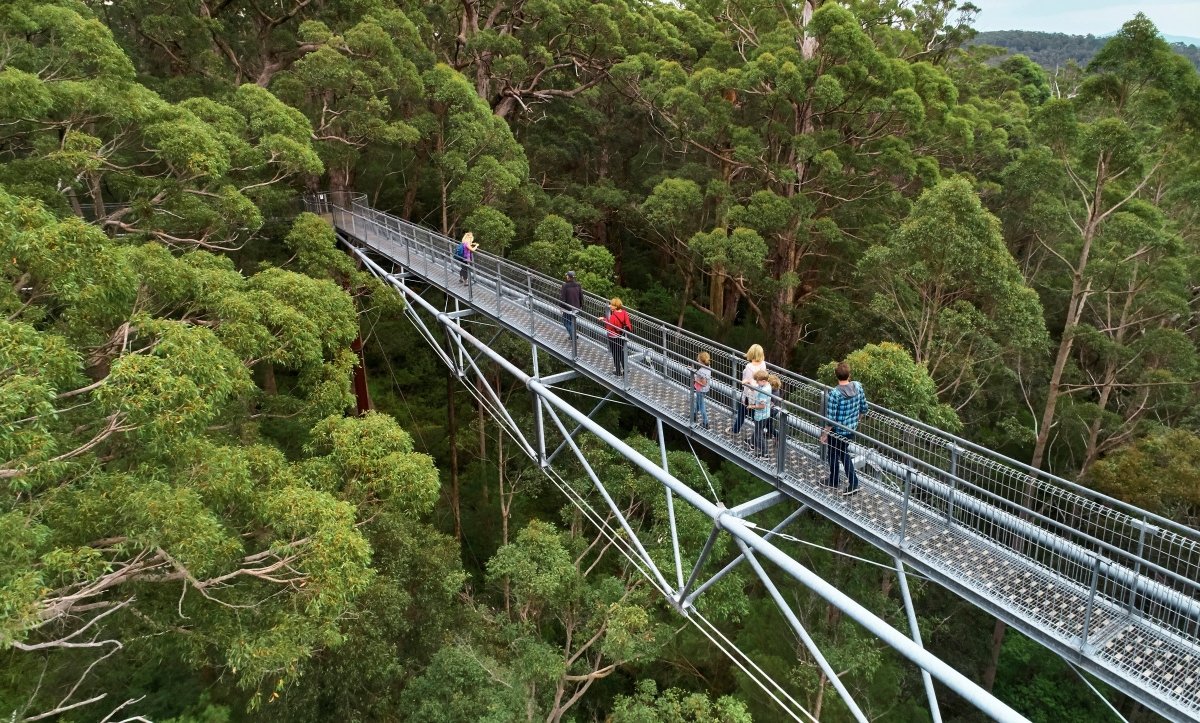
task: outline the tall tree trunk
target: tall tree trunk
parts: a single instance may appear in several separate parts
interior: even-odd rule
[[[1085,477],[1099,455],[1099,437],[1103,424],[1103,414],[1116,387],[1118,363],[1115,358],[1111,358],[1106,362],[1097,405],[1100,412],[1089,426],[1087,442],[1084,459],[1079,472],[1081,478]],[[1138,278],[1137,268],[1134,268],[1112,339],[1120,346],[1125,342],[1136,295]]]
[[[459,467],[457,447],[458,427],[456,414],[455,391],[458,381],[452,369],[447,368],[448,437],[450,460],[450,501],[453,520],[455,539],[461,543],[462,537]]]
[[[824,671],[822,671],[818,682],[816,699],[812,707],[812,715],[815,720],[821,720],[821,715],[823,707],[823,701],[828,683],[828,679]]]
[[[768,322],[768,332],[771,340],[769,352],[773,362],[784,364],[790,361],[791,353],[801,336],[802,327],[793,316],[799,298],[800,286],[795,282],[781,285],[771,306]],[[777,237],[772,260],[775,266],[773,274],[776,279],[796,278],[801,258],[794,233]],[[812,17],[822,0],[805,0],[801,11],[800,26],[801,35],[800,46],[803,59],[809,61],[814,59],[819,42],[807,33]],[[813,118],[812,89],[811,84],[804,102],[793,102],[793,133],[796,137],[813,135],[815,129]],[[798,194],[806,178],[808,162],[798,156],[793,143],[788,160],[794,171],[796,181],[787,184],[784,195],[790,198]]]
[[[263,377],[263,389],[266,394],[270,396],[274,396],[278,394],[277,383],[274,368],[272,363],[268,361],[264,361],[261,365]]]
[[[991,651],[988,664],[985,668],[981,682],[981,686],[990,693],[993,689],[996,677],[1000,655],[1006,631],[1006,624],[1002,621],[997,619],[994,626]]]
[[[351,349],[355,354],[358,361],[353,372],[353,384],[355,392],[357,416],[361,416],[370,411],[373,407],[369,394],[364,352],[362,339],[360,334],[352,342]]]
[[[1073,348],[1074,332],[1080,321],[1087,299],[1091,292],[1090,283],[1085,283],[1084,275],[1086,271],[1091,247],[1098,229],[1098,212],[1094,206],[1084,230],[1083,243],[1077,264],[1072,270],[1072,286],[1067,313],[1047,392],[1047,396],[1030,463],[1034,468],[1040,468],[1044,460],[1053,425],[1057,405],[1061,392],[1062,380],[1066,366]]]
[[[349,194],[353,189],[354,174],[352,168],[338,165],[330,167],[329,172],[330,194],[334,203],[348,208],[350,204]]]
[[[725,300],[725,291],[726,275],[723,268],[718,264],[711,269],[710,278],[708,308],[724,322]]]
[[[685,316],[689,303],[692,291],[694,278],[692,274],[685,275],[685,287],[682,296],[678,315],[676,325],[680,327],[684,327]]]

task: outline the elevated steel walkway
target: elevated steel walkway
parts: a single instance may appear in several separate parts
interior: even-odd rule
[[[864,487],[855,497],[838,496],[821,484],[827,473],[817,440],[827,386],[776,367],[772,370],[784,380],[778,434],[766,459],[758,458],[729,431],[743,359],[742,353],[632,310],[634,330],[628,337],[626,374],[618,379],[598,318],[607,308],[607,301],[589,293],[577,318],[575,343],[565,333],[558,297],[561,282],[482,251],[476,253],[468,284],[460,282],[455,241],[367,206],[362,195],[338,199],[323,194],[309,198],[309,209],[326,215],[347,240],[372,259],[376,274],[414,276],[547,352],[577,372],[761,478],[791,498],[815,510],[952,591],[1170,720],[1200,721],[1200,532],[1001,456],[985,448],[875,405],[863,420],[852,448]],[[712,355],[713,387],[708,399],[710,430],[700,429],[691,419],[690,367],[700,350]],[[703,589],[681,584],[676,605],[684,611]]]

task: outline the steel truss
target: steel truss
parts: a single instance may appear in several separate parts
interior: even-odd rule
[[[934,678],[997,721],[1023,721],[1027,719],[923,648],[902,561],[896,559],[896,570],[912,635],[907,637],[770,542],[809,507],[801,503],[771,530],[760,535],[749,517],[781,504],[796,504],[789,496],[777,490],[733,506],[706,498],[669,472],[665,431],[661,419],[657,419],[660,461],[654,462],[599,425],[593,417],[614,398],[611,390],[588,412],[579,411],[550,387],[579,376],[576,371],[540,376],[537,343],[530,343],[534,372],[529,374],[492,349],[495,338],[485,343],[466,330],[461,323],[468,311],[442,311],[407,284],[405,275],[389,273],[363,250],[348,242],[348,247],[364,266],[399,292],[407,302],[405,313],[442,361],[453,370],[509,436],[616,545],[679,614],[690,620],[795,720],[816,720],[780,685],[771,679],[696,609],[696,599],[740,565],[747,564],[773,600],[798,641],[807,649],[856,720],[865,723],[868,719],[774,582],[780,577],[803,586],[828,602],[920,668],[934,721],[940,723],[941,717],[933,682]],[[673,567],[665,572],[645,547],[634,526],[617,505],[576,439],[585,430],[662,485],[666,499]],[[535,438],[531,440],[505,407],[478,362],[486,359],[526,386],[533,399]],[[714,525],[700,551],[685,550],[675,525],[675,499],[706,515]],[[569,449],[604,504],[606,515],[599,514],[554,470],[555,459]],[[711,554],[721,535],[729,536],[739,553],[718,570],[710,573]],[[556,429],[562,441],[548,454],[546,429]],[[426,318],[441,327],[442,334],[435,334]],[[616,520],[617,530],[605,523],[605,515]],[[479,384],[468,383],[472,375]]]

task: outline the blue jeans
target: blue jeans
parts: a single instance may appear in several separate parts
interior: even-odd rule
[[[839,463],[845,467],[850,491],[858,489],[858,479],[848,447],[852,437],[843,436],[831,431],[828,437],[830,471],[827,485],[836,488],[840,485],[840,476]]]
[[[703,427],[707,429],[709,425],[706,409],[706,402],[707,392],[699,392],[693,391],[693,405],[691,418],[694,423],[699,415]]]
[[[562,323],[568,335],[568,337],[573,339],[575,334],[575,313],[571,311],[564,311],[562,314]]]

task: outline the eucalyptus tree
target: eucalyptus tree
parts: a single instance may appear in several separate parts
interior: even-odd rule
[[[115,3],[102,0],[84,0],[130,51],[141,72],[155,77],[161,91],[176,96],[223,94],[228,88],[250,83],[266,88],[277,73],[289,69],[295,61],[321,48],[321,43],[301,36],[300,27],[306,20],[319,19],[326,22],[352,17],[364,11],[363,3],[340,1],[315,3],[311,0],[286,0],[282,2],[264,2],[260,0],[200,0],[188,4],[167,0],[131,0]]]
[[[280,182],[321,171],[323,166],[309,143],[311,128],[300,114],[257,86],[232,87],[225,102],[200,99],[173,105],[135,81],[133,67],[106,28],[77,3],[17,1],[0,8],[0,36],[9,50],[0,63],[0,93],[15,100],[0,107],[0,137],[7,152],[0,164],[0,181],[16,192],[31,195],[94,220],[111,233],[144,236],[169,245],[186,248],[230,249],[242,246],[263,223],[263,209],[281,200]]]
[[[1109,445],[1101,441],[1107,427],[1115,443],[1125,440],[1158,388],[1181,387],[1195,375],[1195,349],[1180,332],[1190,315],[1185,280],[1191,263],[1176,239],[1165,199],[1194,181],[1186,172],[1193,154],[1200,80],[1194,68],[1171,52],[1149,20],[1141,15],[1127,23],[1094,59],[1076,98],[1049,100],[1035,116],[1035,128],[1044,145],[1030,149],[1006,171],[1006,193],[1030,209],[1041,224],[1033,233],[1037,245],[1034,282],[1045,286],[1049,309],[1060,315],[1061,333],[1049,377],[1041,394],[1031,464],[1042,466],[1060,420],[1060,403],[1067,396],[1082,396],[1095,410],[1087,424],[1084,463],[1089,464]],[[1120,408],[1114,425],[1109,414],[1110,404]]]
[[[437,498],[438,478],[429,458],[414,453],[410,438],[388,417],[341,418],[350,401],[349,372],[357,361],[346,346],[358,331],[354,304],[338,285],[276,268],[245,277],[228,259],[201,251],[175,256],[163,244],[116,242],[80,219],[57,220],[35,201],[0,193],[0,250],[6,259],[0,306],[5,318],[0,347],[0,479],[9,491],[0,516],[9,544],[0,552],[4,581],[0,638],[9,671],[2,696],[19,718],[98,705],[120,708],[119,691],[98,690],[91,673],[100,662],[163,639],[195,664],[220,668],[260,697],[289,678],[313,651],[341,641],[340,618],[372,580],[370,546],[358,526],[384,506],[408,516],[428,512]],[[290,419],[304,430],[287,457],[271,436],[273,419]],[[274,395],[256,386],[251,368],[266,359],[285,372]]]
[[[319,46],[276,77],[271,86],[285,102],[303,110],[313,125],[313,140],[327,166],[330,192],[341,193],[354,189],[354,171],[363,152],[369,147],[380,150],[410,146],[418,142],[422,132],[410,121],[425,100],[420,70],[431,58],[420,42],[417,26],[400,10],[378,6],[345,27],[332,27],[318,20],[307,20],[297,30],[302,40]]]
[[[649,14],[640,5],[620,0],[598,3],[582,0],[528,3],[523,0],[445,0],[424,6],[424,11],[438,32],[433,40],[439,45],[442,61],[470,78],[476,93],[499,118],[510,119],[557,99],[570,100],[603,82],[613,64],[620,61]]]
[[[908,210],[907,196],[940,177],[938,154],[972,129],[970,120],[956,114],[956,90],[943,70],[932,62],[941,54],[916,49],[916,31],[930,22],[924,15],[897,11],[891,22],[882,22],[867,8],[860,8],[870,23],[839,4],[807,2],[801,6],[696,2],[686,6],[707,23],[711,40],[704,55],[689,66],[645,54],[632,56],[612,70],[614,84],[651,115],[673,152],[706,170],[698,182],[711,225],[697,244],[704,251],[710,283],[725,288],[705,295],[710,299],[753,300],[762,310],[761,324],[769,331],[776,358],[787,359],[803,333],[803,306],[825,286],[836,285],[856,252],[887,235],[890,226]],[[726,272],[726,260],[759,246],[749,231],[764,240],[765,258],[759,263],[764,273],[753,283]],[[906,46],[913,57],[899,55]]]
[[[872,247],[860,260],[859,267],[864,286],[876,289],[870,307],[879,322],[912,349],[916,363],[925,366],[937,385],[937,396],[950,396],[958,408],[966,406],[994,374],[1003,374],[1021,358],[1040,355],[1049,343],[1040,303],[1035,292],[1027,286],[1002,239],[999,220],[985,209],[966,180],[958,178],[940,182],[920,196],[910,215],[886,243]]]

